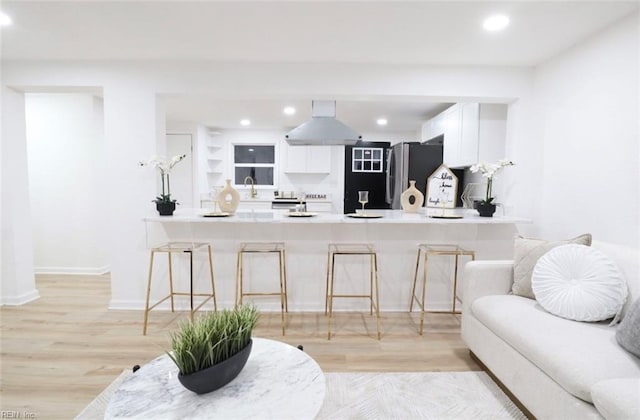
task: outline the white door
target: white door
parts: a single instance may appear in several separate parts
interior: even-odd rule
[[[193,179],[192,136],[189,134],[169,134],[166,136],[167,142],[167,159],[171,159],[175,155],[185,154],[187,156],[172,169],[170,176],[170,191],[172,199],[176,199],[180,206],[176,209],[193,208]]]

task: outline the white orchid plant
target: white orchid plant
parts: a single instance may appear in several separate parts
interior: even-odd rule
[[[186,154],[173,156],[168,162],[164,157],[154,156],[147,161],[140,161],[139,166],[150,166],[158,169],[161,175],[162,187],[162,194],[158,196],[152,201],[156,203],[175,203],[176,199],[171,199],[170,190],[170,183],[169,176],[171,171],[174,166],[185,158]]]
[[[492,185],[493,177],[503,168],[507,166],[511,166],[516,165],[511,161],[506,159],[502,159],[495,163],[491,164],[487,163],[478,163],[470,167],[470,171],[473,173],[480,171],[483,177],[487,178],[487,187],[485,199],[480,202],[487,204],[492,204],[493,200],[496,198],[492,196]]]

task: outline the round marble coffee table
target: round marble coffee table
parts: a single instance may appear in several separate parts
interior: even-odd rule
[[[227,385],[211,393],[199,395],[184,388],[177,379],[178,369],[167,355],[160,356],[142,367],[123,382],[113,395],[106,408],[105,419],[125,418],[156,419],[183,419],[188,418],[209,419],[314,419],[321,408],[325,394],[325,378],[318,364],[303,351],[284,343],[267,339],[253,338],[253,347],[246,365],[237,377]]]

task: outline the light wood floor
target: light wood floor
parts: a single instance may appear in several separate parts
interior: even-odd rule
[[[178,320],[187,318],[185,313],[151,312],[148,336],[142,336],[142,311],[112,311],[107,309],[110,293],[109,276],[47,276],[37,276],[37,285],[41,298],[21,307],[0,307],[1,360],[0,411],[15,410],[31,413],[38,419],[69,419],[75,416],[125,369],[149,361],[169,349],[168,332],[176,327]],[[303,345],[306,352],[315,359],[325,372],[362,371],[464,371],[481,369],[470,357],[460,337],[460,319],[457,315],[427,314],[424,336],[416,334],[420,315],[404,313],[382,313],[383,335],[379,342],[375,337],[375,319],[367,314],[337,314],[335,336],[328,342],[326,336],[327,323],[324,314],[308,313],[289,313],[286,337],[281,335],[279,314],[263,314],[254,335],[283,341],[293,345]]]

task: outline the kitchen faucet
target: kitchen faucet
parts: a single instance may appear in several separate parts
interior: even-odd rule
[[[257,196],[258,195],[256,190],[255,189],[255,183],[254,179],[250,176],[246,176],[244,180],[244,185],[246,188],[247,184],[247,180],[250,180],[251,186],[250,197],[252,198],[256,198]]]

